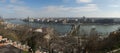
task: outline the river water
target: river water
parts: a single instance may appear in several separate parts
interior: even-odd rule
[[[102,35],[107,35],[111,32],[112,32],[116,30],[120,27],[120,25],[116,24],[117,25],[102,25],[98,24],[100,25],[96,24],[98,25],[94,24],[82,24],[80,27],[80,33],[84,33],[89,34],[90,31],[93,26],[97,29],[95,30]],[[53,28],[58,32],[62,34],[64,34],[70,31],[71,27],[71,25],[67,25],[57,24],[44,24],[36,23],[32,23],[24,22],[20,20],[5,20],[8,22],[15,24],[28,25],[34,27],[39,27],[37,28],[42,27],[52,27]]]

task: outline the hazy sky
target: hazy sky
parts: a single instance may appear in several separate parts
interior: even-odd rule
[[[100,17],[120,17],[120,0],[0,0],[0,15],[6,17],[29,17],[27,16],[34,17],[49,17],[47,16],[55,17],[59,16],[60,17],[71,17],[69,16],[75,17],[73,16],[78,17],[84,16],[91,17],[97,17],[95,16]]]

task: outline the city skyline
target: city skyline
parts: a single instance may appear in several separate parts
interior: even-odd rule
[[[119,13],[120,14],[119,8],[120,10],[120,3],[119,5],[120,0],[0,0],[0,16],[7,17],[5,18],[14,17],[29,17],[27,16],[34,17],[50,17],[48,16],[53,17],[80,17],[84,16],[89,17],[120,17]]]

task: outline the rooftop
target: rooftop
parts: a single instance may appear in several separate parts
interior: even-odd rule
[[[23,52],[23,51],[11,45],[7,45],[5,46],[1,46],[0,49],[0,53],[19,53]]]

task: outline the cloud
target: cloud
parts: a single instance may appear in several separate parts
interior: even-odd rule
[[[98,11],[99,9],[96,4],[88,4],[82,7],[79,7],[73,8],[73,11],[78,12],[87,12]]]
[[[109,5],[109,7],[120,7],[119,5]]]
[[[9,0],[11,4],[24,4],[25,2],[21,0]]]
[[[5,3],[9,2],[7,3],[9,4],[22,4],[26,3],[22,0],[0,0],[0,2]]]
[[[37,11],[30,9],[32,8],[26,7],[28,6],[24,6],[12,5],[9,5],[2,7],[0,11],[1,13],[0,14],[5,17],[23,17],[32,16],[36,16],[37,15],[34,15],[38,13],[34,13]]]
[[[15,3],[19,0],[10,0],[11,3]]]
[[[86,4],[85,6],[77,7],[72,7],[58,6],[48,6],[37,9],[38,10],[29,7],[27,6],[13,5],[8,5],[2,8],[2,12],[5,12],[3,13],[2,14],[2,15],[8,17],[8,16],[11,17],[26,17],[30,16],[35,17],[42,17],[53,16],[57,16],[55,17],[60,16],[58,17],[65,16],[75,16],[77,14],[85,12],[94,12],[99,10],[99,9],[96,4]]]
[[[6,2],[4,6],[4,4],[2,5],[0,5],[0,15],[10,18],[8,17],[29,17],[27,16],[34,17],[44,17],[53,16],[58,17],[56,16],[61,17],[67,16],[66,17],[70,16],[74,17],[75,16],[119,16],[119,14],[120,14],[118,9],[120,8],[115,8],[114,10],[114,7],[120,7],[119,5],[115,5],[118,3],[113,4],[115,3],[110,3],[110,4],[108,3],[104,3],[106,4],[102,3],[103,4],[99,3],[95,4],[90,4],[93,3],[92,0],[73,0],[71,1],[76,1],[78,3],[82,3],[84,5],[80,6],[78,6],[74,7],[76,6],[72,7],[74,6],[71,7],[63,4],[62,6],[55,5],[55,6],[53,5],[49,6],[37,7],[37,9],[33,8],[31,7],[33,6],[29,6],[22,4],[24,5],[20,5],[26,1],[20,0],[0,0],[0,2]],[[68,1],[70,2],[70,0],[65,0],[65,2],[69,2]],[[114,12],[114,11],[118,11],[119,12]],[[99,7],[97,6],[98,4],[99,6]],[[110,9],[106,9],[108,10],[105,9],[108,8]],[[77,5],[79,4],[75,4]],[[110,8],[108,7],[112,7]]]
[[[37,13],[43,16],[60,16],[58,17],[65,16],[72,16],[72,17],[77,15],[75,14],[79,14],[86,13],[99,11],[99,9],[96,4],[87,4],[87,5],[79,7],[72,7],[58,6],[51,6],[43,7],[42,10],[36,11],[41,13]],[[82,14],[81,16],[83,16]]]
[[[105,12],[100,10],[96,4],[87,4],[84,6],[76,7],[72,7],[58,6],[48,6],[37,9],[33,9],[27,6],[23,6],[13,5],[8,5],[1,8],[0,9],[0,15],[4,16],[5,17],[9,17],[7,18],[12,17],[25,17],[25,18],[29,16],[32,17],[50,17],[48,16],[55,17],[70,17],[68,16],[75,17],[85,16],[90,17],[102,17],[100,16],[105,17],[103,16],[107,17],[111,17],[109,16],[113,17],[118,16],[118,18],[120,13],[116,11],[117,12],[113,11],[112,10],[113,13],[110,12],[112,11]]]
[[[45,7],[45,8],[46,11],[57,12],[55,11],[59,12],[63,11],[64,12],[88,12],[95,11],[99,10],[96,4],[87,4],[87,5],[79,7],[70,7],[58,6],[51,6]]]
[[[120,17],[120,12],[116,11],[108,11],[110,12],[106,12],[102,14],[101,12],[101,14],[107,17],[107,16],[112,17]],[[112,12],[112,13],[111,14],[111,12]]]
[[[4,3],[5,2],[7,1],[5,0],[0,0],[0,2]]]
[[[91,0],[76,0],[77,3],[91,3],[93,1]]]

